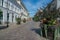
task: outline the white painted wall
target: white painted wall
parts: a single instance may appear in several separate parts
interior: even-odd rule
[[[57,0],[57,10],[60,6],[60,0]]]
[[[9,9],[8,11],[9,15],[9,22],[13,23],[12,22],[12,12],[14,17],[13,18],[13,22],[15,23],[16,22],[16,18],[20,17],[21,15],[23,20],[23,18],[24,18],[28,19],[27,18],[26,16],[22,16],[21,13],[23,12],[24,15],[27,15],[27,13],[25,9],[23,8],[24,9],[20,9],[16,6],[10,2],[8,0],[8,3],[10,3],[9,7],[8,5]],[[7,22],[7,4],[7,0],[4,0],[3,7],[0,7],[2,9],[3,13],[3,22]],[[12,10],[11,5],[15,6],[14,7]],[[6,2],[6,3],[5,4],[5,2]],[[15,10],[15,8],[16,8],[16,9]]]
[[[7,10],[6,9],[2,9],[3,11],[3,22],[7,22]]]
[[[2,6],[2,0],[0,0],[0,6]]]

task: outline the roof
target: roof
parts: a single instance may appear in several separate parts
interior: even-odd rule
[[[11,2],[19,8],[21,9],[21,7],[17,2],[16,0],[8,0]]]
[[[20,0],[22,5],[26,11],[28,11],[25,6],[24,3]]]

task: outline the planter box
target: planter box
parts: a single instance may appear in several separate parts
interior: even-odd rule
[[[54,40],[60,40],[60,25],[56,27],[54,34]]]
[[[42,28],[42,36],[47,38],[51,40],[57,40],[57,38],[59,34],[60,31],[59,26],[54,25],[50,26],[44,25]]]

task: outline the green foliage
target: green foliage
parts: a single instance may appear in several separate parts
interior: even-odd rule
[[[55,25],[56,24],[56,20],[52,20],[54,19],[50,20],[48,26]]]
[[[1,9],[0,10],[0,19],[3,19],[2,18],[3,14],[1,13],[3,13]],[[0,20],[0,24],[1,24],[1,20]]]
[[[36,16],[32,19],[37,22],[39,21],[39,16]]]
[[[16,18],[17,24],[21,24],[21,18]]]
[[[3,15],[1,14],[3,13],[1,9],[0,10],[0,20]]]
[[[25,24],[26,20],[25,17],[23,21]]]

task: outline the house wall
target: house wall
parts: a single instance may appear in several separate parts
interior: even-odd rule
[[[57,0],[57,9],[60,8],[60,0]]]
[[[9,0],[7,1],[7,0],[3,0],[4,1],[0,0],[0,8],[3,11],[3,20],[2,20],[3,23],[7,22],[7,18],[8,18],[8,20],[10,23],[16,23],[16,18],[21,17],[23,19],[23,18],[27,18],[26,16],[27,16],[28,13],[26,12],[26,10],[23,8],[23,5],[20,5],[16,2],[16,0]],[[7,17],[7,13],[8,13],[8,17]],[[22,7],[21,6],[22,6]],[[23,13],[23,14],[22,13]],[[22,15],[21,15],[22,14]],[[21,16],[22,16],[22,17]]]

